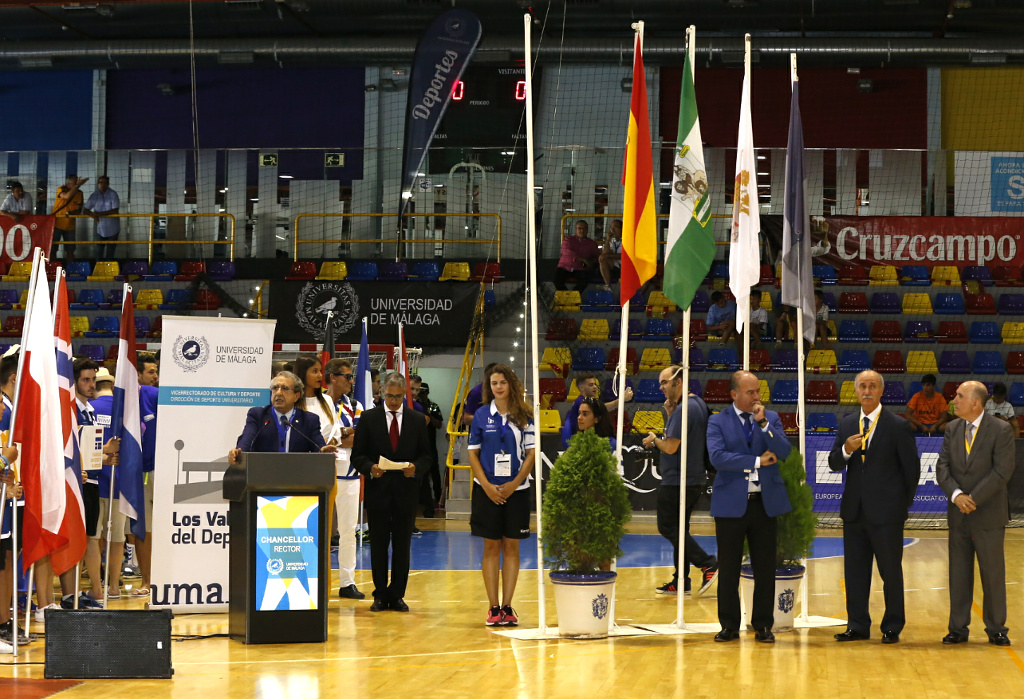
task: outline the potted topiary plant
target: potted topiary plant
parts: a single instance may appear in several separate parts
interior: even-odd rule
[[[554,586],[560,636],[578,638],[598,638],[607,636],[610,620],[609,615],[616,573],[600,569],[622,553],[619,544],[632,513],[627,489],[618,472],[608,439],[600,437],[591,429],[573,435],[567,450],[554,462],[545,490],[542,510],[543,544],[546,562],[554,569],[549,576]]]
[[[774,632],[790,631],[793,627],[796,591],[806,570],[800,562],[812,552],[818,517],[813,513],[814,495],[807,481],[803,455],[794,448],[787,457],[779,463],[780,471],[792,507],[791,511],[777,518],[776,586],[774,618]],[[753,583],[753,571],[744,565],[742,575],[747,608],[752,608]]]

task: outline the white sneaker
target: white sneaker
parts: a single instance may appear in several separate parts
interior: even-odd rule
[[[59,605],[53,603],[41,608],[37,608],[34,613],[35,617],[35,621],[39,623],[45,623],[45,609],[62,609]]]

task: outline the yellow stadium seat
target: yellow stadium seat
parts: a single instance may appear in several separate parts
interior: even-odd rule
[[[140,289],[135,299],[135,307],[141,309],[157,309],[164,301],[161,289]]]
[[[573,312],[580,312],[581,296],[578,291],[556,291],[554,296],[553,307],[553,311],[558,312],[566,313]]]
[[[806,366],[806,371],[818,374],[833,374],[837,373],[837,359],[834,350],[811,350],[808,355]]]
[[[543,433],[550,433],[555,434],[560,433],[562,426],[562,422],[560,414],[558,410],[550,409],[545,410],[541,410],[540,423],[540,431]]]
[[[938,373],[937,361],[933,351],[926,351],[912,350],[908,352],[906,363],[906,368],[908,373],[915,374]]]
[[[441,275],[439,281],[468,281],[470,277],[470,267],[468,262],[450,262],[445,264]]]
[[[1004,322],[1001,329],[1001,335],[1004,344],[1019,344],[1024,343],[1024,323],[1016,322]]]
[[[959,286],[961,283],[958,267],[954,266],[937,266],[932,268],[931,279],[932,286]]]
[[[930,298],[927,293],[914,293],[905,293],[902,302],[902,309],[904,314],[909,315],[931,315],[933,311]]]
[[[3,278],[3,281],[12,282],[26,282],[30,280],[32,264],[30,261],[18,261],[12,263],[6,274]]]
[[[840,395],[840,405],[859,405],[855,390],[855,382],[852,380],[848,380],[843,382]]]
[[[573,379],[567,394],[566,400],[570,402],[575,402],[576,398],[578,398],[580,394],[576,379]]]
[[[869,281],[869,286],[898,286],[899,284],[895,267],[887,265],[874,265],[870,268]]]
[[[557,375],[563,377],[567,376],[569,368],[572,363],[572,358],[570,349],[565,347],[546,347],[542,355],[540,369],[553,372]]]
[[[89,318],[85,316],[70,316],[69,320],[71,333],[73,337],[82,337],[90,328]]]
[[[635,430],[641,433],[653,432],[660,433],[664,431],[664,419],[662,411],[654,411],[640,410],[635,413],[632,420],[632,424]]]
[[[319,273],[316,278],[318,280],[344,280],[347,276],[347,264],[343,261],[325,261],[322,265]]]
[[[767,381],[762,379],[763,380],[759,380],[759,385],[760,399],[762,404],[766,404],[770,403],[770,389]]]
[[[671,355],[669,349],[665,348],[648,348],[643,350],[640,362],[640,371],[659,371],[672,365]]]
[[[761,307],[765,309],[769,313],[773,313],[773,302],[772,295],[766,291],[761,293]]]
[[[609,325],[607,319],[584,319],[581,324],[578,334],[577,339],[581,341],[607,341],[609,337]]]

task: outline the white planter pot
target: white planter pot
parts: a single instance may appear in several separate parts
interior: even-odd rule
[[[573,574],[558,572],[549,573],[553,586],[558,620],[559,636],[571,638],[603,638],[608,635],[611,619],[611,608],[614,591],[616,572],[602,571],[589,574]]]
[[[776,569],[776,575],[774,605],[774,632],[784,632],[793,630],[794,611],[797,601],[797,593],[806,568],[799,567]],[[745,622],[748,629],[752,628],[749,621],[749,615],[753,605],[753,596],[754,582],[752,569],[748,566],[742,566],[741,571],[741,581],[743,598],[748,617]]]

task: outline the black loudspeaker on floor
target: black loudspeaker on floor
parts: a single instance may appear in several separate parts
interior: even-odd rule
[[[174,672],[171,666],[171,621],[174,614],[169,610],[55,610],[46,610],[45,667],[43,677],[57,679],[132,678],[170,678]]]

